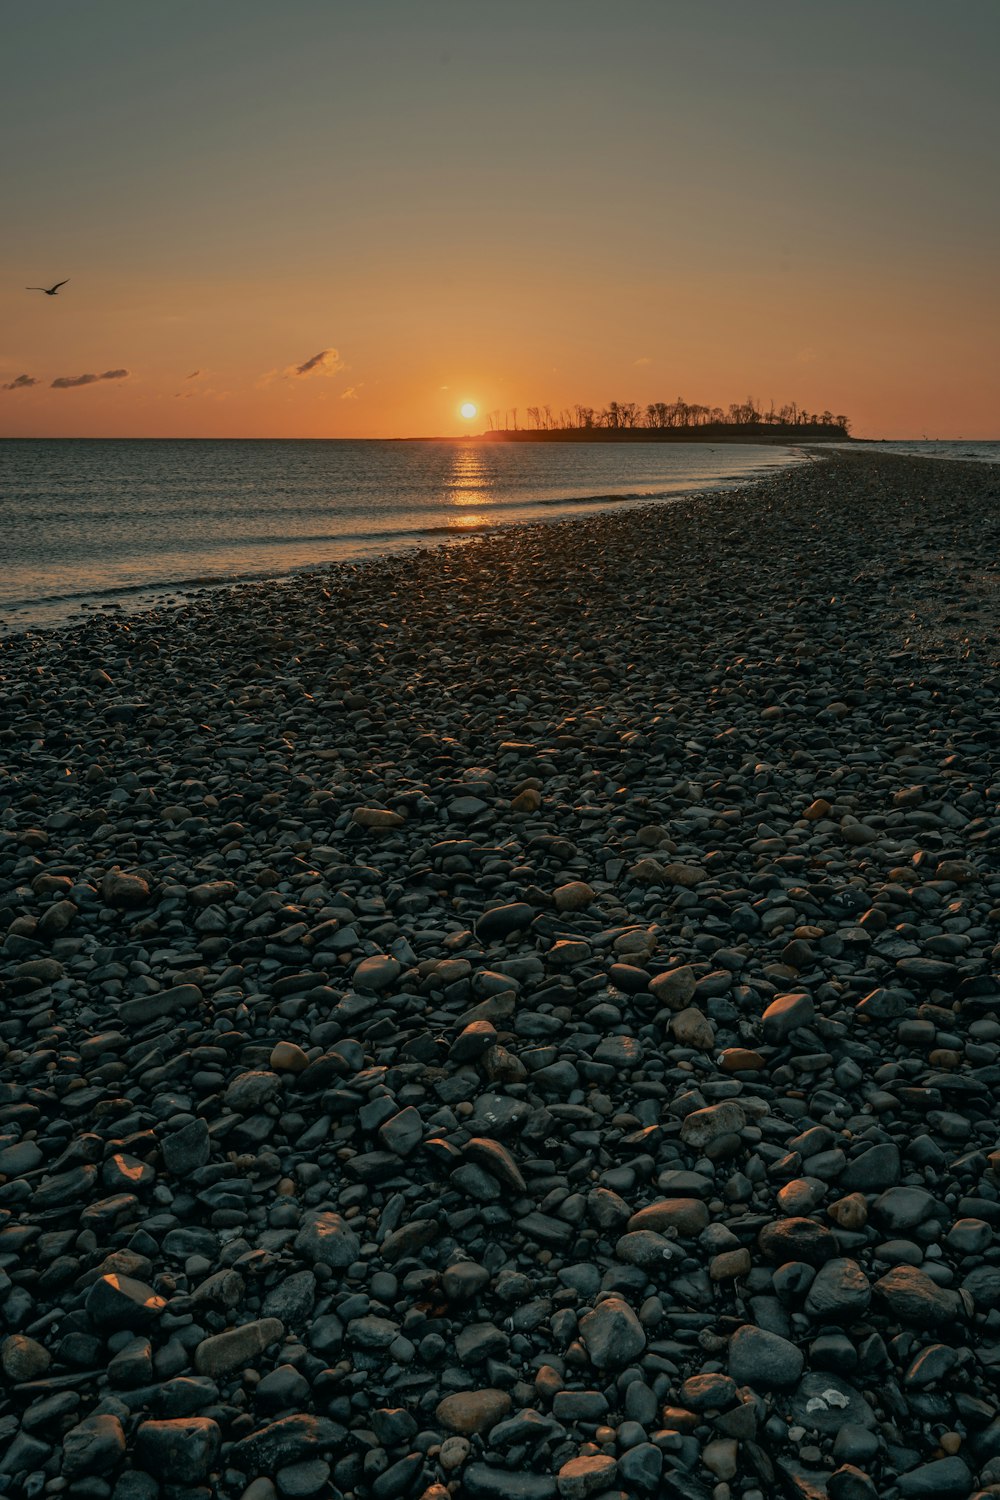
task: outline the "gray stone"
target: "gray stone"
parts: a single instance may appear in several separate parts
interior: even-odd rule
[[[750,1325],[744,1325],[733,1334],[729,1342],[728,1355],[729,1374],[738,1385],[746,1384],[757,1390],[767,1390],[789,1387],[795,1384],[801,1375],[804,1363],[802,1352],[793,1344],[778,1335]]]
[[[619,1296],[610,1296],[600,1302],[580,1320],[579,1332],[592,1364],[598,1369],[620,1369],[632,1362],[646,1347],[646,1336],[632,1308]]]
[[[62,1469],[67,1478],[76,1479],[91,1475],[106,1475],[112,1471],[125,1455],[126,1441],[121,1422],[115,1415],[97,1414],[88,1417],[67,1432],[63,1439]]]
[[[813,1318],[839,1320],[861,1317],[867,1309],[871,1299],[871,1288],[867,1277],[857,1261],[845,1258],[834,1258],[821,1267],[812,1282],[804,1304],[805,1312]]]
[[[220,1429],[214,1420],[197,1416],[170,1420],[152,1420],[141,1423],[137,1431],[135,1453],[137,1463],[156,1478],[169,1483],[197,1483],[207,1478],[218,1454],[221,1441]]]
[[[314,1264],[322,1264],[338,1269],[344,1269],[357,1261],[360,1251],[360,1241],[348,1222],[339,1214],[329,1211],[313,1211],[307,1215],[295,1239],[295,1249]]]

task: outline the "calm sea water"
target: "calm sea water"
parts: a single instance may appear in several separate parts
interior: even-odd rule
[[[725,488],[802,459],[795,449],[755,445],[504,445],[434,442],[65,439],[0,441],[0,632],[60,622],[87,607],[131,607],[197,587],[274,576],[328,562],[450,540],[510,522],[549,519],[710,488]]]
[[[958,440],[882,441],[865,444],[865,448],[873,452],[889,453],[904,456],[927,457],[956,461],[995,463],[1000,462],[1000,441]],[[837,447],[857,445],[836,444]]]

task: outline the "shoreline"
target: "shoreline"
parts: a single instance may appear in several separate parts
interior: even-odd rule
[[[598,1492],[750,1500],[778,1492],[825,1494],[833,1472],[851,1464],[878,1495],[966,1495],[1000,1480],[1000,1427],[989,1395],[1000,1372],[1000,998],[995,947],[1000,895],[1000,467],[881,456],[869,449],[831,453],[728,491],[506,528],[451,545],[322,566],[292,580],[213,589],[181,603],[9,636],[0,646],[0,929],[8,986],[0,1028],[0,1425],[12,1484],[33,1473],[144,1499],[171,1482],[258,1500],[281,1494],[535,1500]]]
[[[411,528],[301,539],[301,551],[338,549],[339,554],[317,560],[313,555],[289,565],[268,567],[257,561],[222,573],[200,572],[156,582],[112,584],[105,588],[30,601],[0,602],[0,641],[18,633],[61,628],[75,619],[93,618],[94,613],[170,607],[208,591],[259,584],[291,586],[301,576],[344,562],[354,564],[388,556],[403,557],[441,545],[463,544],[478,535],[502,535],[507,528],[576,519],[593,513],[667,503],[710,493],[724,493],[817,457],[805,444],[797,450],[786,445],[784,455],[752,475],[678,481],[686,487],[651,494],[610,492],[498,502],[485,508],[491,519],[478,519],[474,525],[447,525],[431,516],[423,526],[414,512],[401,512],[415,517]],[[455,514],[444,508],[439,514]]]

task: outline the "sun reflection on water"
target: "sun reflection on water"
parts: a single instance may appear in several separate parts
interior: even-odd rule
[[[451,471],[445,483],[449,501],[453,506],[487,506],[492,505],[491,484],[482,449],[478,447],[456,447],[453,452]],[[470,522],[464,516],[458,524],[466,525]]]

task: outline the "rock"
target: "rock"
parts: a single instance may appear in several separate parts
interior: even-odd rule
[[[794,1031],[804,1026],[811,1025],[815,1017],[815,1007],[811,995],[801,992],[779,995],[764,1011],[761,1024],[764,1041],[770,1045],[782,1045]]]
[[[764,1226],[758,1236],[759,1247],[767,1259],[777,1263],[795,1260],[804,1261],[811,1265],[819,1266],[836,1255],[837,1244],[831,1232],[811,1218],[800,1216],[793,1216]]]
[[[305,1218],[295,1240],[295,1249],[314,1265],[321,1264],[337,1269],[345,1269],[359,1259],[360,1243],[358,1237],[345,1219],[333,1211],[311,1211]]]
[[[619,1457],[617,1479],[628,1495],[643,1494],[654,1495],[659,1492],[664,1459],[661,1450],[651,1442],[641,1442],[628,1449]]]
[[[197,1373],[214,1377],[225,1376],[234,1370],[250,1364],[271,1345],[284,1338],[284,1326],[277,1318],[265,1318],[232,1328],[202,1340],[196,1348],[194,1362]]]
[[[562,1465],[556,1477],[557,1493],[566,1500],[585,1500],[592,1495],[610,1488],[616,1478],[618,1467],[616,1459],[607,1455],[595,1454],[571,1459]]]
[[[557,1494],[556,1481],[550,1476],[524,1472],[513,1472],[479,1462],[467,1465],[462,1475],[463,1494],[470,1500],[553,1500]]]
[[[281,1090],[281,1078],[273,1071],[255,1070],[239,1074],[228,1086],[225,1092],[223,1102],[227,1108],[242,1114],[250,1114],[271,1102]]]
[[[362,960],[354,971],[352,977],[354,985],[359,991],[380,993],[390,987],[402,972],[402,965],[394,958],[385,954],[368,957]]]
[[[936,1216],[936,1204],[932,1195],[925,1190],[906,1186],[896,1186],[888,1189],[876,1198],[870,1209],[870,1214],[881,1229],[892,1234],[897,1234],[913,1228]]]
[[[661,1199],[637,1211],[628,1218],[627,1227],[629,1231],[648,1230],[659,1232],[674,1230],[679,1235],[689,1237],[699,1234],[708,1226],[709,1214],[707,1205],[699,1199],[679,1197]]]
[[[839,1180],[840,1187],[847,1193],[858,1191],[863,1192],[875,1192],[892,1186],[897,1183],[901,1174],[901,1161],[898,1147],[893,1143],[880,1143],[870,1147],[849,1162]]]
[[[867,1474],[852,1464],[844,1464],[830,1475],[827,1488],[828,1500],[879,1500],[878,1491],[875,1485]]]
[[[529,929],[535,914],[532,907],[521,901],[489,909],[479,917],[476,926],[477,937],[486,942],[508,937],[516,931]]]
[[[189,1417],[166,1420],[154,1420],[141,1422],[136,1432],[135,1455],[138,1465],[159,1480],[173,1484],[196,1484],[206,1479],[215,1462],[220,1448],[221,1434],[216,1422],[208,1418]]]
[[[391,831],[402,827],[407,819],[401,814],[391,810],[367,807],[356,807],[352,815],[353,822],[362,828],[381,831]]]
[[[738,1466],[738,1443],[732,1438],[716,1438],[705,1445],[701,1455],[702,1464],[720,1480],[725,1482],[735,1477]]]
[[[37,1379],[47,1371],[51,1363],[51,1356],[46,1348],[36,1341],[23,1335],[14,1334],[5,1338],[0,1346],[0,1366],[6,1379],[13,1384]]]
[[[663,878],[667,883],[686,889],[690,889],[702,883],[708,879],[707,871],[700,865],[687,864],[682,862],[670,862],[663,869]]]
[[[131,909],[146,905],[150,899],[150,888],[146,879],[139,875],[125,872],[116,867],[104,876],[101,883],[101,897],[107,906],[122,909]]]
[[[195,984],[181,984],[153,994],[143,995],[124,1002],[119,1006],[118,1015],[125,1025],[142,1025],[169,1015],[190,1013],[198,1009],[203,1001],[202,990]]]
[[[88,1417],[65,1433],[63,1441],[62,1469],[66,1477],[74,1480],[93,1475],[105,1475],[111,1473],[125,1456],[126,1440],[121,1421],[116,1416],[108,1414],[96,1414]]]
[[[424,1131],[423,1121],[418,1111],[411,1106],[389,1118],[378,1130],[379,1139],[386,1149],[401,1157],[407,1157],[422,1142]]]
[[[894,1267],[874,1284],[874,1291],[893,1317],[906,1324],[928,1328],[951,1325],[963,1318],[964,1310],[960,1299],[956,1293],[940,1286],[922,1271],[914,1266],[902,1265]]]
[[[150,1286],[126,1275],[108,1274],[97,1279],[89,1289],[85,1301],[87,1315],[96,1328],[102,1332],[121,1330],[142,1330],[149,1327],[160,1317],[166,1304],[164,1298],[156,1294]]]
[[[920,1466],[898,1476],[897,1485],[903,1500],[966,1500],[972,1489],[974,1477],[964,1460],[957,1456],[950,1456]]]
[[[579,1331],[591,1362],[597,1370],[620,1369],[627,1365],[646,1348],[646,1336],[632,1308],[619,1296],[610,1296],[600,1302],[580,1320]]]
[[[795,1419],[809,1430],[826,1434],[835,1434],[848,1425],[859,1426],[872,1431],[876,1426],[875,1414],[865,1397],[845,1381],[834,1374],[822,1371],[812,1371],[803,1376],[790,1403],[792,1413]]]
[[[161,1140],[161,1147],[164,1163],[168,1171],[177,1176],[184,1176],[207,1163],[211,1154],[211,1140],[206,1122],[201,1119],[196,1119]]]
[[[511,1397],[504,1391],[489,1388],[455,1393],[444,1398],[438,1405],[435,1413],[437,1421],[451,1432],[467,1437],[487,1431],[508,1416],[512,1408]]]
[[[727,1135],[740,1133],[746,1123],[746,1117],[742,1108],[733,1100],[727,1100],[722,1103],[693,1111],[682,1120],[681,1139],[688,1146],[699,1149],[711,1144]]]
[[[693,997],[697,987],[697,980],[693,970],[688,964],[663,972],[653,977],[649,982],[649,989],[657,1003],[678,1011],[684,1009]]]
[[[556,888],[553,892],[553,899],[557,911],[564,912],[573,912],[583,910],[590,906],[595,899],[596,894],[592,887],[583,881],[572,881]]]
[[[287,1041],[281,1041],[276,1044],[271,1052],[269,1060],[270,1066],[275,1072],[290,1072],[297,1073],[305,1070],[309,1065],[309,1056],[297,1045]]]
[[[707,1017],[695,1007],[687,1007],[675,1013],[670,1022],[670,1027],[677,1042],[684,1046],[703,1051],[711,1051],[715,1044],[715,1028]]]
[[[867,1277],[857,1261],[845,1258],[835,1258],[828,1261],[820,1268],[812,1282],[803,1307],[808,1316],[822,1320],[859,1319],[865,1314],[871,1299],[871,1288]]]
[[[760,1328],[745,1324],[731,1336],[728,1349],[728,1367],[731,1378],[739,1385],[746,1384],[757,1390],[781,1389],[795,1385],[802,1373],[804,1358],[800,1350],[786,1339]]]
[[[276,1472],[287,1466],[310,1460],[324,1453],[332,1453],[342,1442],[343,1428],[328,1418],[300,1412],[283,1417],[260,1428],[235,1443],[229,1453],[228,1462],[243,1473]]]

